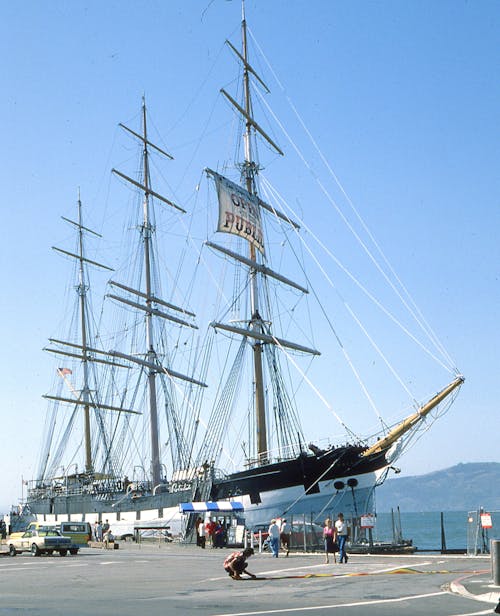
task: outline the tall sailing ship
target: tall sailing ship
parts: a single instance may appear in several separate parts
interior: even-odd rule
[[[223,264],[224,271],[233,271],[234,291],[228,293],[221,277],[212,281],[225,300],[217,305],[219,317],[209,323],[207,337],[190,304],[196,304],[192,291],[179,293],[180,271],[171,275],[165,287],[164,274],[182,254],[170,254],[167,268],[159,258],[158,220],[169,223],[186,214],[185,209],[157,191],[151,171],[151,155],[171,159],[171,155],[150,140],[146,104],[142,105],[141,130],[120,125],[141,147],[141,163],[138,177],[113,168],[114,175],[137,194],[137,220],[126,221],[136,234],[136,256],[113,272],[103,306],[117,312],[98,322],[92,305],[90,271],[97,277],[112,268],[90,256],[89,242],[100,237],[84,224],[80,197],[77,220],[64,219],[76,232],[77,250],[55,249],[75,264],[77,300],[70,335],[51,339],[47,350],[57,357],[57,390],[46,396],[49,404],[45,438],[36,479],[30,481],[26,502],[33,514],[45,520],[108,519],[115,532],[139,524],[176,527],[181,515],[180,503],[205,502],[242,502],[247,524],[262,523],[281,515],[306,514],[316,521],[341,508],[348,517],[373,512],[375,487],[382,483],[409,441],[437,408],[450,405],[464,379],[460,374],[425,403],[414,402],[411,414],[393,426],[385,425],[370,437],[359,438],[343,424],[345,435],[342,444],[309,443],[302,425],[308,419],[308,408],[297,408],[297,389],[309,381],[305,371],[294,377],[284,363],[321,361],[320,350],[309,342],[294,338],[283,323],[279,289],[292,296],[297,306],[312,290],[307,278],[297,283],[273,265],[272,249],[301,234],[301,222],[263,197],[256,143],[259,138],[279,157],[284,153],[253,116],[252,85],[268,90],[249,62],[246,19],[243,13],[241,51],[227,42],[242,68],[242,95],[239,101],[223,88],[222,97],[240,118],[243,129],[243,159],[236,167],[239,178],[233,179],[209,168],[205,171],[218,202],[215,238],[205,241],[197,263],[214,259]],[[238,434],[231,429],[235,413],[243,407],[249,414]],[[212,285],[209,275],[200,283],[205,293]],[[241,448],[243,462],[235,468],[236,451]],[[246,369],[251,373],[248,382],[242,380]],[[313,405],[316,394],[311,394],[307,406]],[[191,239],[184,250],[195,250]],[[164,208],[160,217],[155,212],[158,205]],[[286,270],[287,258],[280,258]],[[282,241],[273,237],[282,232]],[[182,227],[189,234],[189,223]]]

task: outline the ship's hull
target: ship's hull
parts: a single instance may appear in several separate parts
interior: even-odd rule
[[[210,499],[215,501],[236,500],[243,502],[246,527],[268,522],[271,518],[285,515],[289,517],[306,516],[308,520],[319,521],[342,510],[347,517],[355,517],[373,511],[374,488],[383,481],[389,463],[384,455],[380,455],[363,458],[360,454],[362,447],[347,447],[330,450],[313,455],[303,455],[293,459],[246,470],[212,482]],[[178,482],[169,486],[170,491],[152,495],[138,493],[131,491],[116,494],[62,493],[49,495],[41,492],[29,494],[28,503],[32,513],[39,519],[49,522],[68,520],[84,520],[92,522],[97,519],[107,519],[117,535],[133,534],[133,529],[142,526],[169,526],[172,533],[177,534],[181,532],[182,515],[179,510],[179,503],[202,500],[190,484]]]

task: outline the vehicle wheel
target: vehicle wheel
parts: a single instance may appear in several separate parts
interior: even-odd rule
[[[40,550],[36,544],[34,543],[31,548],[31,554],[34,556],[40,556],[41,553]]]
[[[67,554],[67,550],[65,549],[61,549],[59,552],[60,556],[66,556]]]
[[[15,545],[10,545],[9,548],[9,555],[13,557],[14,556],[16,556],[17,552],[14,546]]]
[[[52,555],[53,554],[53,550],[51,549],[52,550],[47,550],[47,552],[45,552],[49,555]]]
[[[76,548],[72,548],[69,550],[71,555],[76,555],[78,553],[78,549]]]

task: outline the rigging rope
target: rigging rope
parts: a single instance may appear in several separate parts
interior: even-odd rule
[[[458,372],[452,359],[425,318],[401,280],[373,235],[357,210],[349,196],[310,132],[295,106],[288,95],[266,56],[250,31],[253,40],[282,92],[313,146],[319,155],[323,163],[346,199],[353,212],[397,282],[413,307],[409,306],[407,302],[385,272],[366,245],[359,236],[323,185],[319,180],[313,170],[307,162],[290,136],[271,109],[258,89],[254,86],[255,90],[267,108],[306,167],[316,179],[319,185],[346,225],[362,247],[374,265],[390,286],[424,332],[453,368],[446,368],[451,372]]]

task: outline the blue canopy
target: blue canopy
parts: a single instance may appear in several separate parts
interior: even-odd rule
[[[195,513],[218,512],[236,512],[245,510],[241,502],[218,501],[214,502],[210,501],[208,502],[199,502],[179,503],[179,509],[180,513]]]

